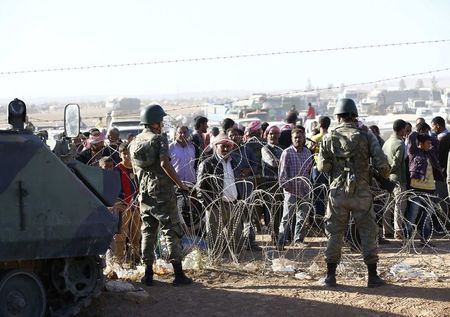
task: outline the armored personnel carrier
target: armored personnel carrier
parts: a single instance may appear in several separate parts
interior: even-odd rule
[[[112,206],[120,188],[119,176],[115,172],[107,171],[77,163],[66,165],[36,136],[25,129],[26,105],[20,100],[16,99],[8,105],[8,119],[11,129],[0,131],[0,214],[0,316],[7,317],[73,316],[78,313],[81,307],[88,305],[92,297],[99,294],[103,286],[103,262],[101,257],[107,250],[118,225],[118,218],[108,210],[107,206]],[[65,133],[67,137],[73,137],[79,134],[80,117],[78,105],[67,105],[65,111]]]

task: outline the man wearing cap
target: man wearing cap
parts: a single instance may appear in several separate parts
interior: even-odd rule
[[[242,212],[238,212],[243,208],[236,207],[239,199],[242,197],[242,188],[241,183],[235,183],[242,175],[240,175],[242,171],[237,160],[233,159],[231,153],[236,144],[225,134],[219,134],[214,140],[213,146],[214,150],[214,154],[199,164],[198,170],[197,183],[201,200],[206,210],[207,226],[207,237],[210,256],[214,258],[220,257],[226,250],[231,251],[236,254],[242,245],[241,237],[242,233]]]
[[[358,114],[355,102],[351,99],[343,98],[337,104],[334,112],[340,124],[322,139],[317,167],[319,171],[329,174],[331,180],[326,220],[326,230],[328,237],[327,248],[325,254],[327,265],[327,275],[324,282],[326,286],[331,287],[336,286],[336,268],[341,259],[341,251],[344,234],[347,228],[350,211],[359,230],[364,261],[368,268],[368,287],[384,286],[385,282],[378,276],[377,269],[378,256],[377,243],[377,226],[372,204],[372,195],[369,188],[371,177],[369,171],[369,160],[371,159],[374,166],[384,177],[388,178],[390,169],[387,159],[374,135],[357,128],[356,121]]]
[[[142,256],[145,267],[145,274],[141,282],[148,286],[152,285],[153,279],[153,271],[152,266],[155,259],[155,248],[157,241],[159,227],[168,245],[169,253],[169,258],[175,273],[173,286],[191,284],[192,280],[185,275],[182,269],[182,248],[181,244],[182,230],[178,213],[174,188],[174,184],[184,191],[189,190],[180,180],[170,162],[167,136],[162,133],[163,123],[163,117],[167,115],[159,105],[151,105],[142,109],[140,116],[145,129],[130,143],[130,152],[133,168],[139,184],[139,197],[142,222]]]

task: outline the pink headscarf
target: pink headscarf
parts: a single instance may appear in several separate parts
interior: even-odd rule
[[[234,144],[232,140],[225,134],[223,133],[221,133],[215,137],[211,139],[211,144],[214,146],[220,144],[226,144],[226,143],[230,144]]]
[[[268,135],[272,130],[276,132],[281,133],[281,132],[280,128],[276,125],[271,125],[267,127],[264,133],[264,138],[267,138]]]
[[[260,120],[256,120],[251,122],[250,123],[245,129],[245,135],[248,135],[261,129],[261,122]]]
[[[91,146],[91,144],[97,144],[103,142],[105,139],[105,134],[101,133],[100,133],[96,135],[95,136],[91,134],[88,139],[84,141],[84,143],[85,149],[89,149]]]

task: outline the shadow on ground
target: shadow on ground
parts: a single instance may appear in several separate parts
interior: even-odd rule
[[[230,287],[223,289],[209,288],[201,284],[196,284],[192,286],[176,288],[171,286],[168,282],[160,282],[157,286],[146,288],[149,296],[145,299],[139,298],[129,293],[122,294],[118,293],[103,293],[101,297],[93,301],[92,305],[81,312],[78,316],[95,317],[101,317],[105,316],[114,317],[131,316],[135,317],[146,316],[281,316],[300,316],[304,317],[311,316],[404,316],[402,315],[352,306],[352,303],[345,302],[334,304],[313,300],[284,296],[244,292],[246,288],[238,287],[234,288]],[[268,285],[265,288],[277,288],[290,286]],[[291,287],[298,289],[298,285]],[[361,291],[358,287],[355,290]]]

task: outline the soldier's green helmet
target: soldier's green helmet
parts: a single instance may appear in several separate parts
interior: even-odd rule
[[[334,115],[349,113],[347,114],[353,114],[358,117],[358,113],[356,105],[353,99],[345,98],[341,98],[337,103],[334,111]]]
[[[159,123],[163,121],[163,117],[167,115],[160,105],[156,104],[151,104],[153,105],[146,106],[141,110],[140,115],[140,124],[150,124]]]

